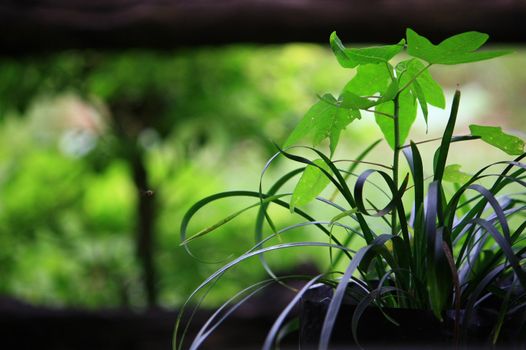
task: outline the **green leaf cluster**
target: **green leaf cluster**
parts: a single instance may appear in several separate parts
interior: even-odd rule
[[[338,62],[342,67],[355,69],[356,73],[346,84],[337,98],[330,94],[323,95],[318,102],[311,107],[284,143],[285,148],[292,146],[306,137],[310,138],[313,146],[318,146],[324,139],[329,139],[330,155],[334,154],[342,131],[352,122],[361,118],[363,111],[373,112],[375,121],[389,145],[396,153],[408,138],[419,107],[427,125],[430,105],[442,109],[447,107],[443,90],[428,70],[434,64],[444,64],[448,65],[479,61],[496,57],[509,53],[508,51],[476,51],[488,40],[488,35],[477,32],[469,32],[453,36],[436,45],[411,29],[406,30],[406,39],[401,39],[397,44],[364,48],[346,48],[335,32],[330,35],[330,46]],[[486,142],[512,155],[521,154],[525,144],[519,138],[505,134],[498,128],[471,126],[472,135],[479,136]],[[294,192],[295,198],[315,198],[324,188],[303,184],[307,179],[301,178]],[[403,60],[394,65],[389,62],[405,49],[410,58]]]
[[[346,48],[335,32],[330,35],[330,46],[339,64],[344,68],[356,69],[356,73],[343,88],[338,99],[331,95],[324,95],[307,113],[285,142],[283,147],[288,147],[307,137],[311,138],[312,145],[317,146],[325,139],[330,139],[330,153],[334,154],[341,132],[352,122],[360,118],[360,111],[374,112],[375,120],[391,148],[395,149],[403,144],[409,135],[411,127],[415,120],[419,105],[427,124],[429,105],[445,109],[445,99],[443,91],[428,70],[434,64],[451,65],[479,61],[501,56],[510,53],[502,50],[476,51],[489,39],[487,34],[472,31],[453,36],[436,45],[410,28],[406,30],[406,39],[401,39],[397,44],[362,48]],[[404,50],[411,58],[404,60],[393,66],[391,61]],[[399,129],[399,138],[395,140],[395,123]]]
[[[294,154],[291,149],[281,149],[266,165],[262,177],[278,154],[301,166],[282,175],[265,191],[260,180],[259,192],[236,191],[223,193],[203,199],[205,203],[220,197],[255,197],[260,200],[249,208],[260,206],[256,222],[256,245],[249,251],[221,268],[200,285],[194,294],[213,284],[232,267],[253,256],[259,256],[270,277],[280,283],[284,281],[269,268],[263,255],[274,251],[310,247],[320,247],[329,251],[329,265],[326,273],[310,278],[283,311],[268,334],[263,349],[272,349],[289,313],[311,286],[319,282],[331,288],[318,345],[321,350],[329,349],[331,336],[345,299],[351,299],[356,306],[352,314],[351,329],[355,343],[359,346],[357,327],[362,314],[369,306],[403,308],[431,311],[439,321],[453,317],[452,337],[455,342],[466,339],[478,308],[489,307],[496,316],[487,338],[495,345],[505,321],[519,310],[524,310],[526,297],[526,227],[525,216],[526,166],[523,139],[504,133],[500,127],[470,125],[471,135],[453,136],[462,93],[455,91],[448,120],[433,159],[432,174],[428,176],[418,144],[432,140],[404,143],[408,137],[419,106],[427,123],[429,105],[445,109],[444,93],[427,69],[434,64],[456,64],[483,60],[503,55],[505,51],[476,51],[488,39],[486,34],[470,32],[454,36],[436,45],[408,28],[407,33],[407,52],[411,57],[394,65],[389,61],[404,49],[405,39],[396,44],[363,49],[347,49],[334,32],[331,36],[331,47],[342,67],[356,69],[356,74],[345,86],[339,96],[325,95],[312,107],[285,143],[287,148],[309,135],[316,146],[326,138],[330,139],[330,157],[315,148],[305,147],[315,160]],[[340,168],[343,161],[331,159],[341,132],[349,123],[360,118],[362,111],[371,112],[393,151],[393,166],[363,160],[378,142],[368,147],[345,169]],[[483,167],[471,175],[463,172],[458,164],[447,165],[452,143],[479,139],[517,157],[510,161],[500,161]],[[322,236],[320,240],[266,245],[269,241],[294,231],[300,227],[309,227]],[[288,209],[303,222],[281,228],[276,225],[268,209],[270,205]],[[283,187],[301,173],[289,203],[281,199],[292,194],[280,192]],[[198,202],[188,213],[181,227],[183,244],[189,220],[203,205]],[[378,204],[368,190],[373,186],[388,198],[387,203]],[[400,152],[405,158],[410,172],[401,179]],[[326,198],[319,194],[330,184],[335,187],[333,196]],[[324,219],[324,212],[327,208],[337,212]],[[361,164],[369,167],[358,175],[355,171]],[[193,340],[196,347],[207,337],[203,336]],[[315,198],[317,208],[305,206]],[[272,230],[266,237],[263,232],[266,227]],[[407,196],[412,196],[409,207]]]

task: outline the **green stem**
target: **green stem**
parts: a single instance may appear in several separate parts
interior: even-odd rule
[[[368,109],[365,109],[365,111],[377,114],[382,115],[391,119],[394,119],[394,116],[387,113],[382,112],[380,111]]]
[[[433,64],[429,63],[421,70],[411,79],[398,91],[398,95],[399,94],[409,87],[419,76],[427,70],[429,69],[429,67]]]
[[[396,189],[398,187],[399,158],[400,146],[400,141],[399,118],[399,94],[397,94],[394,99],[394,116],[393,120],[394,124],[394,142],[393,165],[392,167],[393,171],[393,181]],[[392,234],[396,236],[397,216],[397,211],[395,206],[392,211],[391,226],[392,224]]]

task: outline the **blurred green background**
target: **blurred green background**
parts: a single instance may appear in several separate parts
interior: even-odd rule
[[[129,51],[121,53],[69,52],[33,59],[0,59],[0,293],[36,304],[93,308],[112,307],[179,306],[197,285],[221,265],[197,261],[180,247],[179,228],[184,212],[199,199],[215,192],[236,189],[257,190],[260,173],[266,161],[276,151],[273,142],[280,144],[320,93],[329,92],[337,94],[354,72],[341,68],[325,46],[290,44],[281,46],[233,46],[163,53]],[[431,72],[444,87],[449,102],[457,85],[463,92],[457,133],[467,132],[469,123],[496,124],[525,138],[526,51],[519,51],[513,55],[491,61],[453,67],[433,67]],[[248,213],[191,246],[195,255],[208,261],[220,261],[249,249],[253,242],[253,213]],[[371,142],[381,137],[380,131],[367,115],[346,130],[336,157],[353,158]],[[225,277],[207,301],[211,305],[224,299],[243,284],[261,279],[263,272],[256,260],[237,268],[236,273]],[[451,155],[452,162],[464,161],[468,170],[507,156],[489,147],[481,151],[481,143],[474,142]],[[213,223],[242,207],[244,203],[225,201],[201,213],[194,226],[196,231]],[[145,214],[151,231],[153,262],[150,288],[145,281],[144,258],[137,236]],[[447,111],[432,109],[428,136],[421,117],[411,137],[416,140],[438,136],[447,118]],[[297,264],[323,260],[320,254],[293,251],[270,261],[275,268],[285,270]],[[289,165],[280,160],[268,173],[270,179]],[[381,158],[388,146],[382,145],[372,157]]]

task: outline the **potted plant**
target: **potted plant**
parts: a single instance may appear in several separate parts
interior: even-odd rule
[[[300,165],[297,169],[285,173],[266,190],[261,183],[258,190],[224,192],[206,198],[195,204],[186,214],[181,225],[182,246],[204,236],[251,208],[258,207],[255,231],[257,243],[252,249],[231,261],[205,280],[189,299],[213,285],[232,267],[252,257],[259,257],[270,278],[244,290],[223,305],[207,322],[192,342],[190,349],[198,348],[210,333],[250,296],[274,281],[285,284],[292,278],[304,279],[305,283],[274,323],[262,348],[271,349],[289,327],[301,327],[302,345],[316,345],[321,349],[328,349],[332,339],[343,337],[346,344],[360,344],[360,323],[385,321],[394,331],[384,334],[406,334],[399,326],[405,317],[414,320],[406,324],[415,335],[436,333],[442,340],[444,334],[450,343],[463,341],[494,344],[504,337],[509,341],[525,342],[515,336],[525,329],[526,309],[526,227],[525,212],[526,166],[523,140],[503,132],[500,127],[471,125],[469,135],[453,136],[460,100],[460,90],[455,92],[446,126],[440,139],[406,142],[419,107],[427,124],[428,104],[444,109],[446,105],[443,90],[430,74],[429,67],[433,65],[454,65],[490,59],[509,53],[505,51],[477,51],[489,39],[485,33],[469,32],[453,36],[436,45],[409,28],[405,38],[393,45],[364,48],[346,48],[334,32],[330,38],[330,45],[340,65],[357,71],[338,97],[325,93],[308,111],[273,158],[265,166],[262,175],[278,156]],[[365,160],[378,141],[374,143],[352,161],[344,161],[333,158],[342,130],[362,117],[365,111],[371,113],[393,152],[385,162],[373,162]],[[330,252],[331,268],[316,276],[277,276],[266,263],[264,254],[285,249],[298,249],[317,246]],[[461,143],[479,139],[502,150],[513,158],[486,165],[472,175],[462,172],[458,164],[448,164],[448,154],[453,146],[458,151]],[[196,213],[211,202],[232,197],[254,198],[253,204],[192,235],[187,235],[188,224]],[[282,228],[276,226],[268,209],[272,205],[290,209],[291,214],[303,218],[302,222]],[[320,240],[280,243],[280,237],[291,233],[299,227],[307,227],[320,233]],[[328,218],[319,218],[304,206],[314,200],[337,211]],[[427,141],[437,144],[432,163],[425,169],[419,146]],[[388,198],[382,207],[366,196],[370,188],[376,188]],[[302,301],[301,325],[288,321],[290,312]],[[182,347],[183,341],[179,336],[182,315],[175,330],[174,348]],[[292,193],[284,192],[282,187],[299,177]],[[328,155],[316,147],[326,139],[330,140]],[[311,137],[313,147],[294,146],[306,137]],[[329,185],[335,190],[332,196],[320,196]],[[414,345],[426,340],[412,341],[405,335],[398,339]],[[356,174],[358,166],[367,166],[366,170]],[[383,331],[377,330],[374,337],[381,338]],[[407,175],[402,166],[402,160],[408,165]],[[401,61],[397,56],[403,51],[407,52]]]

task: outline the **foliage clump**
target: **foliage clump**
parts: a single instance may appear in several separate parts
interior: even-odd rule
[[[419,107],[428,124],[429,105],[444,109],[446,102],[443,90],[428,71],[431,65],[453,65],[485,60],[508,54],[508,51],[478,51],[488,38],[485,33],[469,32],[453,36],[436,45],[409,28],[405,38],[393,45],[364,48],[346,48],[334,32],[329,39],[331,47],[341,67],[356,69],[356,74],[345,86],[339,96],[325,94],[310,108],[275,156],[266,165],[262,175],[277,157],[283,156],[300,167],[281,176],[268,190],[261,183],[258,191],[236,191],[219,193],[201,200],[188,211],[181,226],[182,244],[188,248],[188,243],[211,232],[250,208],[259,207],[255,231],[256,245],[209,277],[192,295],[214,283],[231,268],[249,258],[259,256],[271,279],[285,284],[290,277],[277,276],[266,263],[264,254],[285,249],[316,247],[329,250],[329,269],[317,276],[302,276],[307,282],[275,322],[264,345],[265,350],[273,346],[291,308],[313,284],[320,282],[335,288],[322,328],[319,348],[327,350],[336,318],[345,296],[351,297],[357,305],[351,326],[355,336],[359,318],[367,306],[405,308],[429,310],[441,321],[449,310],[454,310],[455,336],[468,329],[471,315],[489,299],[497,306],[491,341],[496,342],[506,315],[526,309],[525,187],[524,140],[504,133],[500,127],[471,125],[469,135],[453,136],[460,102],[460,91],[455,91],[447,125],[440,140],[407,141]],[[351,123],[364,118],[364,112],[371,112],[392,151],[391,162],[369,162],[364,160],[378,142],[367,148],[345,169],[342,161],[333,158],[342,130]],[[459,164],[448,164],[447,159],[453,143],[466,142],[479,139],[516,158],[485,165],[472,176],[462,172]],[[258,199],[254,204],[187,238],[187,225],[195,213],[211,202],[225,197],[250,197]],[[213,316],[194,340],[190,348],[197,348],[225,317],[219,317],[220,312],[232,313],[249,295],[267,285],[263,282],[248,288],[230,300]],[[305,221],[283,228],[276,226],[269,209],[272,205],[286,208]],[[269,243],[300,228],[310,227],[321,234],[319,240]],[[434,154],[431,174],[426,174],[419,144],[439,141]],[[336,211],[329,219],[319,217],[319,212],[311,212],[307,205],[314,200]],[[378,188],[389,198],[386,205],[379,206],[366,193],[370,186]],[[293,146],[308,136],[314,147],[329,139],[329,155],[313,147]],[[284,185],[301,175],[292,193],[283,191]],[[410,171],[403,175],[400,162],[403,153]],[[403,51],[410,57],[395,64],[393,59]],[[322,196],[327,186],[333,186],[334,196]],[[364,165],[370,168],[358,173],[357,168]]]

